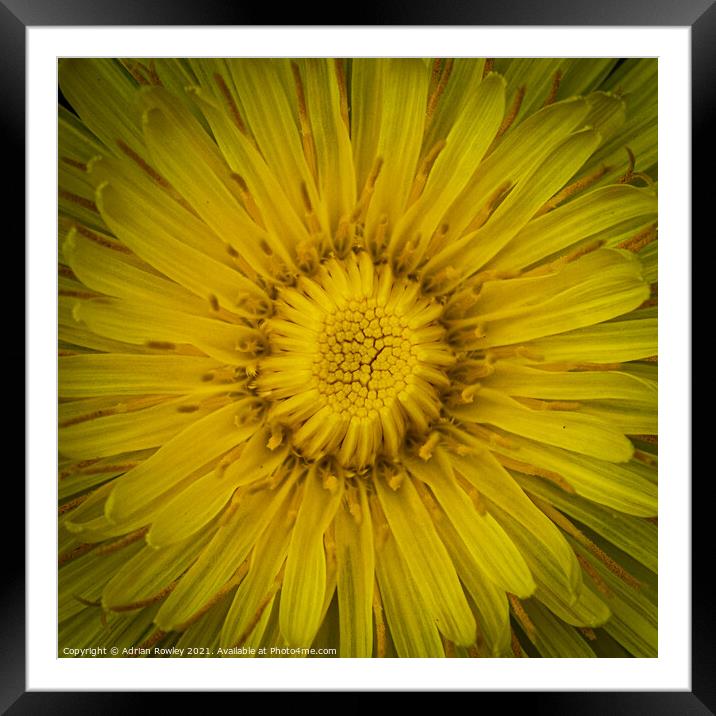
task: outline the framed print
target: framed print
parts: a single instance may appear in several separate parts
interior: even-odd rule
[[[535,28],[529,8],[454,18],[448,9],[438,15],[381,26],[246,26],[241,20],[155,5],[147,18],[80,7],[23,10],[6,3],[8,47],[26,55],[26,95],[8,61],[8,127],[19,136],[24,106],[27,131],[28,418],[26,635],[17,605],[8,624],[7,704],[12,714],[40,708],[98,709],[86,686],[109,691],[234,690],[421,690],[540,691],[553,710],[707,710],[707,628],[690,631],[699,621],[699,585],[690,575],[690,133],[709,115],[710,69],[713,7],[616,8],[547,8]]]

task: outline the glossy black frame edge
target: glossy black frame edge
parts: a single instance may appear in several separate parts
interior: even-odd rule
[[[364,5],[350,18],[354,25],[559,25],[690,26],[692,30],[692,145],[699,148],[692,156],[693,230],[713,231],[713,220],[707,224],[707,201],[713,201],[713,154],[708,138],[710,128],[716,126],[716,4],[711,0],[612,0],[553,0],[537,3],[532,0],[507,0],[479,5],[469,0],[448,0],[437,5],[426,0],[411,3],[409,11],[400,0],[393,0],[375,8]],[[27,26],[118,25],[271,25],[272,8],[230,6],[222,0],[203,0],[196,4],[185,0],[154,0],[150,3],[88,0],[0,0],[0,129],[3,139],[2,161],[13,170],[5,175],[13,179],[2,191],[5,207],[24,205],[25,147],[25,31]],[[481,693],[480,706],[489,698],[499,698],[499,705],[527,706],[532,713],[605,714],[612,716],[641,714],[697,716],[716,713],[716,659],[714,649],[714,613],[709,599],[710,585],[706,569],[698,569],[693,574],[692,650],[692,691],[675,692],[639,692]],[[5,549],[0,619],[0,710],[11,715],[71,712],[75,714],[120,714],[155,707],[167,694],[120,692],[108,697],[105,692],[26,691],[25,607],[25,565],[21,549]],[[712,539],[706,517],[708,495],[703,484],[693,484],[693,564],[710,565]],[[330,10],[323,12],[319,22],[307,22],[305,7],[281,11],[285,25],[334,25],[347,24]],[[4,520],[5,545],[17,545],[17,523],[10,528]],[[24,343],[16,342],[12,356],[25,363]],[[6,497],[6,506],[20,505],[25,493]],[[7,480],[20,493],[20,480]],[[17,223],[24,236],[24,215]],[[25,335],[24,324],[14,335]]]

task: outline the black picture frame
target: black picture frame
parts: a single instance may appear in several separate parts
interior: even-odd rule
[[[716,4],[714,0],[554,0],[504,0],[488,3],[461,1],[403,3],[393,0],[376,9],[363,5],[356,9],[353,25],[405,25],[682,26],[691,27],[692,55],[692,147],[699,147],[692,157],[692,231],[706,226],[707,196],[713,202],[713,154],[706,138],[716,124]],[[4,207],[24,205],[25,148],[25,28],[35,26],[154,25],[270,25],[278,9],[259,4],[229,3],[212,0],[190,3],[185,0],[154,0],[147,2],[104,0],[0,0],[0,120],[5,174],[10,180],[2,191]],[[26,692],[25,615],[25,562],[20,543],[23,532],[19,506],[25,500],[20,479],[6,467],[5,516],[14,511],[21,522],[2,521],[5,532],[0,621],[0,710],[10,714],[109,714],[156,706],[167,694],[135,693],[59,692]],[[708,569],[693,569],[691,691],[675,692],[524,693],[481,694],[475,706],[483,710],[492,697],[502,706],[517,708],[523,704],[534,713],[603,714],[716,714],[716,660],[714,648],[714,619]],[[704,513],[709,503],[706,487],[693,482],[693,565],[712,565],[710,523]],[[5,344],[5,358],[26,363],[20,313],[15,305],[11,310],[18,324],[14,351]],[[298,6],[280,11],[283,25],[306,25],[306,9]],[[309,24],[342,25],[334,6]],[[17,209],[4,215],[16,214],[20,225],[13,242],[16,252],[22,244],[16,238],[25,228]],[[14,405],[24,404],[24,396],[16,396]],[[24,265],[24,249],[17,259]]]

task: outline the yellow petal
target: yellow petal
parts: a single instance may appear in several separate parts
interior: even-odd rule
[[[104,144],[115,155],[121,154],[116,141],[122,140],[141,156],[146,154],[141,130],[140,115],[137,104],[137,85],[121,67],[117,60],[103,59],[67,58],[59,62],[59,81],[63,93],[86,125]]]
[[[531,342],[530,346],[545,362],[556,362],[569,361],[574,362],[603,363],[626,362],[658,355],[658,322],[656,318],[637,318],[633,315],[621,319],[581,328],[557,335],[540,338]]]
[[[274,596],[264,610],[258,622],[244,643],[246,647],[250,647],[254,649],[256,653],[248,656],[253,657],[260,648],[264,647],[268,649],[275,646],[286,646],[280,634],[278,615],[278,609],[280,602],[279,596]]]
[[[585,639],[579,635],[577,631],[558,619],[535,599],[523,601],[523,607],[536,629],[536,638],[535,645],[542,657],[549,658],[594,658],[596,655]]]
[[[376,550],[376,572],[380,594],[391,637],[398,656],[405,658],[412,657],[444,657],[444,650],[435,621],[423,598],[422,594],[410,572],[392,534],[387,532],[381,545]]]
[[[132,409],[113,397],[109,396],[98,401],[73,401],[74,415],[64,408],[60,416],[59,440],[59,450],[62,455],[76,459],[89,459],[109,456],[160,446],[189,425],[206,416],[214,409],[208,405],[197,408],[197,401],[185,398],[167,400],[148,407]]]
[[[126,453],[119,460],[117,455],[107,458],[95,459],[87,469],[76,467],[74,463],[60,456],[59,463],[60,478],[58,488],[58,500],[60,504],[66,503],[72,498],[82,495],[124,473],[128,468],[127,464],[123,464],[123,458],[128,461],[144,459],[150,455],[153,450],[149,450],[131,453]],[[65,552],[64,547],[60,544],[60,551]]]
[[[564,69],[564,74],[560,82],[558,97],[570,97],[576,95],[583,95],[601,85],[602,81],[610,74],[618,60],[610,58],[574,58]]]
[[[142,541],[137,541],[124,548],[108,554],[96,554],[90,553],[77,558],[62,566],[58,572],[58,619],[61,622],[87,608],[81,601],[77,597],[90,601],[98,601],[104,588],[107,583],[127,561],[132,559],[142,548]]]
[[[561,475],[579,494],[588,499],[628,514],[639,516],[655,516],[657,511],[657,488],[655,482],[655,470],[637,461],[621,464],[595,459],[517,437],[510,436],[511,446],[500,446],[498,451],[512,456],[519,460],[533,464]]]
[[[483,388],[473,404],[452,409],[451,413],[460,420],[478,423],[487,423],[515,434],[586,455],[614,462],[626,462],[633,456],[633,446],[619,429],[593,416],[571,411],[533,410],[498,391]]]
[[[658,279],[658,241],[653,241],[637,253],[642,263],[644,280],[650,283],[655,283]]]
[[[585,99],[576,98],[556,103],[544,108],[516,126],[503,138],[499,145],[481,165],[473,180],[450,210],[445,218],[455,236],[460,236],[498,188],[506,182],[513,185],[524,181],[526,176],[545,161],[579,124],[589,111]],[[460,253],[450,252],[450,256],[455,257]]]
[[[522,117],[528,117],[545,103],[550,93],[555,74],[559,70],[563,75],[574,60],[554,58],[518,58],[510,59],[498,58],[495,62],[495,69],[504,74],[507,81],[507,96],[509,102],[520,87],[524,87],[525,91],[519,112],[514,120],[518,122]]]
[[[341,218],[350,214],[356,203],[356,191],[351,144],[348,129],[341,115],[340,96],[335,64],[342,60],[323,60],[309,59],[302,61],[307,110],[311,125],[316,148],[318,176],[317,180],[319,193],[327,205],[330,229],[335,231]]]
[[[252,632],[259,619],[271,611],[271,604],[267,602],[268,597],[272,599],[277,587],[275,581],[287,554],[294,521],[288,510],[281,510],[258,539],[252,555],[249,572],[238,588],[221,630],[221,644],[225,649],[236,645],[238,641]]]
[[[172,205],[171,200],[165,197],[152,196],[140,182],[135,190],[130,183],[122,183],[120,173],[109,172],[113,178],[100,186],[97,193],[97,203],[103,219],[123,243],[152,266],[196,295],[208,301],[213,294],[218,300],[220,305],[234,312],[254,317],[256,312],[246,311],[245,305],[249,298],[263,302],[264,311],[269,298],[257,285],[236,270],[208,255],[204,247],[214,246],[214,257],[221,254],[220,242],[203,228],[197,228],[195,217],[180,206]],[[93,173],[100,175],[101,163],[96,161],[92,166]],[[186,242],[181,239],[192,233],[194,238]],[[200,249],[195,239],[203,239]],[[228,253],[224,250],[223,255],[228,263]]]
[[[58,143],[60,158],[66,157],[85,164],[94,157],[102,153],[103,149],[102,145],[88,130],[85,124],[73,113],[64,106],[58,105]]]
[[[176,587],[163,604],[156,617],[156,623],[162,630],[167,631],[181,626],[206,605],[231,578],[247,557],[257,538],[271,521],[283,503],[292,483],[289,479],[277,490],[262,490],[244,497],[235,512],[219,529],[213,539],[190,569],[183,576]]]
[[[501,122],[504,111],[504,80],[498,75],[490,73],[475,89],[470,91],[460,114],[456,119],[446,139],[446,147],[441,151],[431,169],[423,193],[398,222],[391,239],[391,245],[396,250],[407,241],[420,239],[424,247],[438,227],[443,216],[471,178],[493,139]]]
[[[198,121],[204,123],[205,121],[196,105],[192,101],[187,89],[197,83],[197,65],[192,59],[180,58],[151,58],[150,62],[152,63],[162,86],[171,92],[174,97],[184,105],[196,117]],[[223,60],[215,60],[211,58],[203,58],[202,66],[209,68],[213,62],[223,63]]]
[[[214,359],[190,356],[133,355],[111,354],[88,354],[84,355],[63,356],[58,359],[58,390],[61,397],[79,398],[106,395],[181,394],[193,393],[209,386],[213,389],[219,388],[213,381],[216,373],[223,366]]]
[[[156,598],[169,588],[175,580],[189,568],[211,537],[212,532],[207,530],[205,533],[163,549],[156,549],[147,545],[135,556],[126,562],[105,586],[102,595],[103,608],[112,609],[134,605]]]
[[[620,371],[584,371],[570,372],[541,370],[509,361],[498,361],[495,365],[495,372],[483,382],[486,387],[502,391],[509,395],[554,400],[616,400],[631,401],[656,406],[657,398],[657,384]]]
[[[85,226],[102,230],[105,226],[95,204],[94,190],[88,179],[85,171],[69,165],[65,162],[61,162],[58,167],[58,203],[61,220],[73,223],[78,221]]]
[[[477,318],[485,324],[484,337],[475,338],[474,346],[481,348],[517,343],[590,325],[614,318],[635,309],[649,297],[649,288],[642,279],[639,261],[625,251],[605,249],[591,253],[567,265],[555,275],[531,279],[514,279],[510,281],[492,281],[484,287],[485,295],[474,308]],[[502,288],[509,295],[529,286],[534,290],[524,292],[523,297],[513,303],[506,297],[495,310],[490,310],[489,305],[497,305]],[[501,286],[497,284],[512,284],[512,286]]]
[[[553,589],[546,581],[537,590],[535,598],[539,600],[563,621],[574,626],[593,627],[601,627],[609,620],[611,613],[607,604],[588,587],[583,586],[576,601],[570,604],[563,598],[558,589]]]
[[[586,98],[591,108],[585,120],[585,124],[598,131],[604,144],[618,133],[625,123],[626,115],[626,104],[624,98],[617,94],[600,91],[589,94]]]
[[[171,497],[152,517],[152,525],[147,535],[147,543],[154,548],[164,548],[197,533],[224,508],[236,488],[235,484],[227,480],[218,480],[214,470],[193,482],[175,496]]]
[[[132,513],[149,508],[162,495],[195,471],[247,439],[257,430],[254,424],[238,426],[236,420],[249,408],[250,399],[231,403],[200,419],[194,421],[180,433],[167,442],[152,456],[130,471],[116,484],[107,504],[106,513],[110,520],[120,522],[128,518]]]
[[[74,310],[74,317],[101,335],[118,340],[140,345],[156,343],[187,343],[195,346],[208,355],[220,361],[238,365],[246,365],[253,357],[247,350],[251,350],[262,338],[258,330],[241,325],[185,314],[180,311],[156,307],[148,314],[145,305],[138,302],[104,298],[96,300],[78,301]]]
[[[460,258],[475,272],[507,245],[545,202],[567,183],[599,144],[600,136],[592,130],[583,130],[572,135],[559,145],[533,172],[517,185],[495,211],[483,227],[477,230],[465,247],[465,252]]]
[[[380,137],[380,124],[379,120],[383,107],[383,90],[385,74],[389,63],[386,59],[353,58],[351,72],[351,143],[353,148],[357,191],[362,190],[372,169],[375,158],[379,155],[378,144]]]
[[[488,510],[495,516],[524,557],[537,584],[545,582],[557,586],[564,591],[566,599],[575,600],[581,585],[581,571],[573,552],[563,536],[550,520],[532,503],[507,472],[501,467],[490,453],[484,451],[465,457],[450,455],[453,466],[492,503]]]
[[[592,415],[602,420],[610,422],[620,430],[629,435],[658,435],[658,414],[656,400],[649,404],[628,402],[617,400],[595,400],[584,403],[581,409],[584,413]]]
[[[317,470],[314,466],[307,474],[303,498],[292,536],[287,559],[285,576],[281,593],[280,612],[279,616],[282,635],[291,646],[309,647],[319,627],[326,586],[326,558],[324,550],[323,536],[334,515],[342,496],[343,486],[341,482],[332,492],[323,485]]]
[[[478,634],[482,635],[492,656],[501,656],[510,652],[511,635],[508,600],[504,589],[496,586],[490,576],[482,568],[473,555],[474,550],[470,550],[458,534],[447,515],[443,514],[441,519],[434,518],[436,528],[454,563],[459,577],[473,600],[475,607],[474,611],[479,625]]]
[[[226,618],[231,598],[221,599],[210,607],[206,612],[189,626],[180,636],[176,643],[177,648],[186,650],[184,654],[175,654],[174,657],[185,658],[195,658],[199,656],[207,659],[210,655],[207,651],[218,656],[219,638],[220,629]],[[196,649],[197,643],[203,646],[192,653],[187,649],[192,648]],[[202,653],[201,649],[207,650]]]
[[[429,73],[420,60],[407,59],[395,60],[386,60],[380,113],[372,120],[380,125],[380,134],[376,149],[377,155],[383,159],[382,169],[378,176],[366,219],[366,235],[370,236],[383,216],[387,217],[389,226],[394,226],[403,210],[411,189],[421,148],[425,119]]]
[[[288,444],[274,449],[268,447],[272,431],[266,427],[260,427],[248,440],[239,458],[230,464],[222,475],[218,470],[216,480],[230,482],[237,486],[247,484],[268,476],[285,461],[289,448]]]
[[[194,117],[176,102],[162,88],[154,87],[143,91],[141,96],[145,111],[143,119],[144,136],[155,166],[186,199],[217,236],[244,254],[246,259],[257,261],[264,258],[258,248],[265,232],[246,214],[238,199],[238,187],[217,147]],[[182,148],[181,152],[176,151],[177,146]]]
[[[109,352],[136,354],[145,352],[146,348],[97,335],[87,327],[77,323],[74,317],[74,311],[77,301],[75,297],[58,295],[58,341],[60,346],[73,351],[78,349],[82,352],[86,352],[86,349]]]
[[[468,549],[473,559],[490,579],[504,589],[521,597],[527,597],[535,590],[535,585],[528,568],[520,554],[499,525],[490,515],[479,513],[464,490],[458,485],[447,457],[437,448],[433,459],[427,462],[413,458],[404,458],[403,462],[410,472],[428,485]]]
[[[588,527],[653,571],[657,571],[657,543],[658,529],[656,524],[646,520],[603,507],[597,503],[575,494],[570,494],[552,485],[548,482],[528,475],[514,474],[515,479],[523,489],[546,500],[560,510]]]
[[[157,608],[151,607],[139,612],[120,614],[112,613],[104,615],[103,619],[97,619],[97,609],[84,609],[78,614],[62,622],[59,626],[59,644],[71,644],[81,648],[104,647],[108,650],[116,646],[121,654],[130,654],[122,650],[134,647],[149,638],[154,629],[152,620]],[[67,658],[63,648],[58,650],[58,656]]]
[[[107,234],[97,231],[88,232],[81,228],[72,227],[61,247],[65,260],[85,286],[109,296],[150,303],[160,307],[182,310],[192,314],[207,316],[210,312],[210,306],[207,301],[199,299],[181,286],[156,274],[149,266],[131,254],[131,252]]]
[[[655,219],[657,210],[657,199],[651,192],[628,185],[616,185],[596,189],[576,198],[572,201],[529,222],[515,237],[488,265],[493,270],[523,268],[564,249],[581,240],[635,218],[644,220]]]
[[[365,488],[359,482],[358,491],[350,495],[348,504],[336,512],[335,525],[338,569],[337,578],[340,631],[340,657],[371,657],[373,648],[373,634],[372,613],[374,574],[373,530]]]
[[[284,59],[260,60],[245,59],[239,62],[231,62],[230,67],[240,104],[245,113],[245,119],[271,172],[278,180],[295,211],[301,215],[304,205],[301,188],[305,187],[313,204],[318,204],[314,181],[303,151],[299,130],[298,101],[297,90],[289,61]]]
[[[429,614],[441,632],[449,639],[457,644],[469,646],[474,643],[476,635],[476,625],[449,555],[437,534],[430,515],[420,499],[411,479],[406,476],[398,490],[394,491],[383,478],[375,479],[376,490],[388,523],[407,567],[425,600]]]
[[[304,222],[306,208],[303,203],[300,207],[294,208],[277,178],[267,165],[265,160],[249,137],[240,130],[227,114],[223,107],[207,100],[203,89],[193,88],[193,94],[202,111],[208,120],[219,147],[234,175],[234,179],[239,187],[246,190],[245,199],[253,212],[252,217],[266,229],[265,240],[269,248],[289,264],[299,243],[310,240],[310,234]],[[264,272],[270,264],[267,255],[257,256]],[[274,210],[277,205],[282,207],[281,211]]]
[[[472,91],[482,82],[485,66],[485,60],[481,58],[454,58],[448,80],[439,98],[436,110],[430,120],[424,140],[424,148],[429,149],[440,139],[446,137],[466,105],[473,97]]]
[[[642,586],[635,588],[627,584],[609,570],[597,559],[586,550],[577,546],[581,555],[589,561],[609,590],[611,595],[602,597],[612,612],[610,620],[604,625],[605,630],[634,655],[643,658],[653,658],[657,656],[658,648],[658,619],[656,581],[655,575],[637,574]],[[636,573],[636,563],[628,561],[624,556],[620,556],[619,560],[631,574]]]
[[[657,117],[658,85],[657,78],[658,64],[655,58],[631,59],[621,64],[604,82],[603,89],[623,95],[626,105],[626,121],[617,133],[594,155],[584,172],[588,172],[594,167],[605,164],[613,168],[604,178],[607,181],[616,181],[625,172],[627,164],[624,147],[629,146],[637,158],[637,171],[649,171],[657,162]]]
[[[90,493],[82,503],[68,514],[61,522],[62,529],[70,533],[75,533],[82,532],[84,527],[95,520],[102,515],[107,498],[112,489],[112,484],[108,483]]]

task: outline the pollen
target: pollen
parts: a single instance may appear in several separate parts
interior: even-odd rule
[[[339,414],[345,411],[348,415],[363,417],[376,413],[384,405],[392,403],[400,392],[405,389],[417,361],[416,350],[405,316],[390,315],[371,298],[350,302],[346,307],[326,316],[323,334],[319,336],[318,350],[314,362],[313,372],[318,384],[320,393],[334,412]]]
[[[424,442],[431,425],[440,418],[443,369],[455,361],[439,321],[442,309],[434,300],[423,296],[417,282],[394,275],[388,264],[375,265],[366,252],[349,255],[345,260],[329,259],[313,277],[301,277],[296,286],[281,291],[276,301],[274,318],[267,322],[271,354],[261,362],[257,382],[259,394],[273,403],[268,416],[290,433],[293,450],[309,460],[333,456],[343,467],[360,468],[370,464],[380,455],[395,457],[409,433]]]

